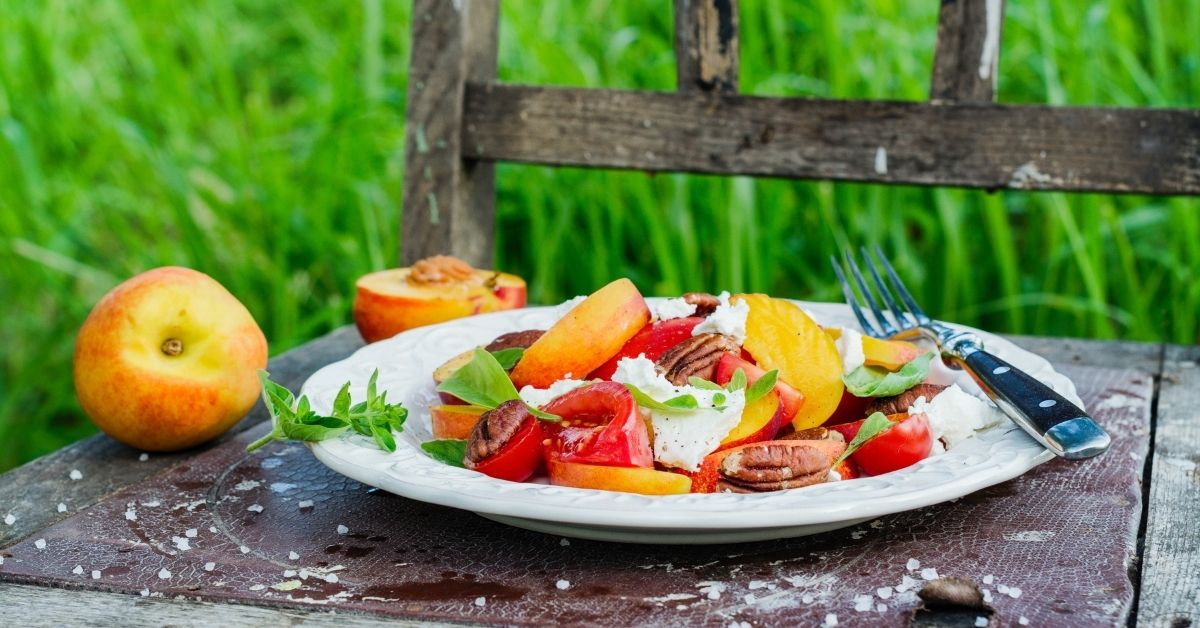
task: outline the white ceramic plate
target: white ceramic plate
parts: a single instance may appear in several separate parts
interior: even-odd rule
[[[448,358],[508,331],[548,328],[556,319],[554,308],[542,307],[483,315],[412,330],[363,348],[348,358],[320,369],[302,387],[317,411],[327,412],[338,389],[349,380],[353,397],[361,399],[372,370],[379,368],[379,389],[387,391],[389,400],[401,400],[411,412],[395,453],[387,454],[363,437],[351,435],[318,443],[311,448],[318,459],[334,470],[356,480],[408,498],[463,509],[513,526],[566,536],[627,542],[693,544],[751,541],[802,536],[848,526],[872,518],[944,502],[1018,476],[1053,456],[1018,428],[1008,423],[962,442],[944,455],[931,457],[911,467],[887,475],[759,494],[699,494],[656,497],[497,480],[472,471],[448,466],[429,458],[418,445],[432,438],[428,406],[437,402],[430,373]],[[1072,382],[1041,358],[989,333],[977,331],[992,352],[1030,373],[1082,407]],[[800,302],[820,323],[857,327],[849,309],[844,305]],[[965,373],[952,371],[935,361],[934,381],[955,382],[972,393],[979,390]]]

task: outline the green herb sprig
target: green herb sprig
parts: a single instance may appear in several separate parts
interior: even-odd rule
[[[335,398],[331,415],[320,415],[311,409],[309,399],[302,395],[298,402],[288,389],[270,379],[265,369],[258,372],[263,391],[263,399],[273,423],[272,431],[249,445],[246,451],[253,451],[275,440],[291,440],[314,442],[329,439],[349,430],[373,439],[381,449],[392,453],[397,449],[393,434],[401,432],[409,411],[400,404],[388,404],[385,392],[378,395],[376,385],[379,372],[376,368],[369,380],[366,393],[366,400],[352,405],[348,381],[339,391]]]

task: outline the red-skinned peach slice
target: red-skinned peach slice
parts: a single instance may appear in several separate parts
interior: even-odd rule
[[[486,270],[475,270],[473,280],[442,285],[414,285],[408,281],[409,268],[400,268],[371,273],[358,279],[353,307],[353,316],[360,333],[368,343],[388,338],[404,330],[476,314],[524,307],[526,300],[526,286],[524,280],[517,276]]]
[[[432,431],[434,437],[440,439],[468,439],[474,427],[486,409],[478,406],[463,405],[459,404],[436,405],[430,407]]]
[[[739,422],[721,441],[720,449],[727,449],[754,442],[771,440],[787,422],[786,411],[776,392],[772,391],[762,397],[746,405]]]
[[[684,494],[691,491],[692,481],[688,476],[671,472],[639,467],[614,467],[588,464],[563,462],[551,456],[547,460],[550,483],[554,485],[652,495]]]
[[[623,345],[649,322],[650,312],[643,297],[631,281],[623,277],[603,287],[576,306],[527,349],[510,375],[518,389],[528,384],[543,389],[570,374],[576,377],[585,377],[617,353]]]

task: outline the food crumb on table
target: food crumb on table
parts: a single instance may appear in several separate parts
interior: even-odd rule
[[[570,541],[566,538],[562,538],[560,541],[560,546],[568,546],[570,545]]]

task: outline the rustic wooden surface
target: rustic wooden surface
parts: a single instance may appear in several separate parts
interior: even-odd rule
[[[990,102],[994,99],[1004,11],[1004,0],[941,0],[930,99],[935,102]]]
[[[1141,597],[1137,614],[1138,625],[1177,628],[1200,625],[1200,479],[1200,366],[1200,347],[1170,347],[1166,352],[1157,407],[1157,419],[1149,480],[1149,509],[1146,528]]]
[[[1200,500],[1195,463],[1200,459],[1200,401],[1195,392],[1200,384],[1199,349],[1135,343],[1115,343],[1014,336],[1013,341],[1061,365],[1135,368],[1162,382],[1155,453],[1148,462],[1153,468],[1148,493],[1149,504],[1143,565],[1131,565],[1131,577],[1141,582],[1141,597],[1135,611],[1141,624],[1175,626],[1197,619],[1197,602],[1200,598],[1200,551],[1194,521]],[[138,462],[138,453],[115,444],[99,435],[0,476],[0,513],[12,512],[19,516],[12,526],[0,526],[0,546],[7,546],[119,489],[135,482],[191,454],[152,457],[146,462]],[[295,624],[312,625],[374,625],[382,621],[366,616],[278,610],[180,600],[166,600],[99,592],[63,591],[20,585],[0,584],[0,608],[20,608],[52,625],[68,619],[102,624],[157,625],[173,623],[203,625]],[[271,361],[272,375],[294,389],[316,368],[349,354],[362,344],[353,328],[344,328]],[[238,426],[239,430],[266,418],[258,408]],[[69,481],[71,468],[85,473],[83,480]],[[58,502],[71,503],[67,514],[57,512],[55,507]]]
[[[934,104],[913,102],[815,100],[469,83],[466,88],[464,154],[470,158],[558,165],[959,186],[963,187],[1200,194],[1200,110],[1143,110],[1089,107],[1063,108],[1033,105]]]
[[[487,81],[495,78],[498,20],[498,0],[416,0],[413,10],[412,41],[422,43],[413,47],[410,64],[406,119],[406,173],[404,184],[401,254],[405,264],[433,254],[453,254],[479,267],[491,267],[494,223],[494,165],[489,161],[464,160],[460,143],[464,81]]]
[[[698,91],[737,94],[739,70],[738,15],[737,0],[675,0],[674,12],[677,85],[680,92]]]

